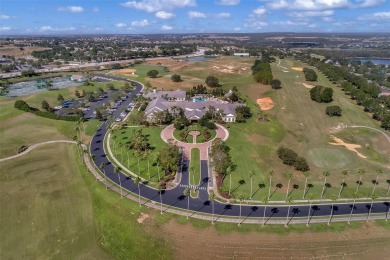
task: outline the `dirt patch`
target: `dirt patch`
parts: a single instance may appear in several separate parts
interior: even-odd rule
[[[314,86],[310,84],[304,83],[302,83],[302,85],[309,89],[315,88],[314,87]]]
[[[350,229],[340,232],[329,232],[313,233],[308,231],[301,233],[292,233],[285,235],[274,234],[265,232],[255,232],[239,233],[235,232],[225,233],[220,233],[213,227],[202,229],[198,229],[187,224],[185,225],[179,224],[174,221],[170,221],[163,226],[163,235],[171,244],[174,254],[174,259],[261,259],[265,258],[270,259],[289,259],[293,258],[306,259],[364,259],[368,258],[377,259],[387,259],[390,252],[390,247],[384,246],[390,242],[390,232],[386,229],[367,223],[362,228],[356,229]]]
[[[270,97],[267,97],[263,98],[257,99],[256,103],[259,105],[262,110],[269,110],[273,108],[274,107],[274,103],[272,99]]]
[[[109,73],[108,74],[120,75],[129,76],[135,77],[139,76],[135,74],[136,70],[134,69],[121,69],[112,71]]]
[[[346,143],[341,139],[336,137],[332,135],[330,137],[332,138],[334,142],[329,142],[329,144],[333,145],[342,146],[346,147],[349,150],[356,153],[359,157],[366,159],[367,157],[360,153],[357,149],[362,147],[361,146],[361,145],[356,144],[352,144]]]
[[[301,67],[292,67],[292,70],[298,71],[302,72],[303,70],[303,68]]]
[[[146,219],[150,218],[149,214],[146,214],[141,212],[141,215],[138,217],[137,221],[139,224],[143,224]]]

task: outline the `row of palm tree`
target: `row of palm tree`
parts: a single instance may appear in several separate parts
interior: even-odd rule
[[[345,179],[350,173],[346,170],[341,171],[342,178],[342,182],[341,182],[337,197],[339,199],[344,189],[347,185]],[[328,187],[331,185],[327,183],[327,178],[332,174],[328,171],[324,171],[322,175],[324,176],[324,180],[322,186],[320,197],[322,199]],[[308,189],[314,185],[308,184],[309,172],[304,172],[302,173],[305,178],[305,182],[302,197],[302,199],[305,199]],[[372,181],[373,185],[372,190],[369,195],[370,196],[374,193],[377,186],[379,177],[383,174],[383,169],[376,169],[376,179]],[[359,176],[359,180],[356,182],[357,186],[354,194],[358,194],[360,186],[362,185],[362,177],[367,172],[363,169],[358,169],[357,173]],[[250,183],[250,192],[249,199],[252,199],[253,195],[253,177],[257,175],[254,170],[249,171]],[[294,174],[290,173],[287,173],[287,178],[288,180],[286,193],[285,198],[286,200],[291,193],[290,190],[291,180]],[[269,178],[268,201],[270,199],[273,193],[271,193],[272,183],[272,179],[274,175],[274,171],[270,171],[268,174]],[[232,183],[231,178],[232,172],[232,168],[228,167],[227,171],[226,171],[229,176],[229,197],[232,193]],[[390,189],[390,180],[387,180],[388,186],[386,196],[388,196]],[[259,188],[263,188],[265,186],[263,182],[260,181]],[[280,183],[276,185],[276,189],[284,187]],[[245,180],[240,180],[239,184],[241,185],[245,184]],[[293,184],[293,189],[297,189],[299,187],[297,184]]]

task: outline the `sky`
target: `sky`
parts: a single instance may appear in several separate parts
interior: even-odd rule
[[[390,0],[80,0],[76,1],[68,0],[0,0],[0,35],[33,35],[76,34],[107,34],[200,33],[248,33],[271,32],[390,32]]]

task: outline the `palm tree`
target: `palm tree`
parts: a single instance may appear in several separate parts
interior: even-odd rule
[[[154,159],[154,161],[156,164],[157,169],[158,173],[158,179],[160,180],[161,179],[160,176],[160,172],[158,162],[158,157],[157,155]]]
[[[308,198],[309,204],[308,216],[306,226],[309,226],[311,212],[312,202],[313,196],[311,195],[310,194]]]
[[[263,221],[262,226],[266,225],[265,224],[265,218],[267,206],[268,200],[269,202],[268,197],[266,197],[263,199],[264,207]]]
[[[304,188],[303,195],[302,199],[304,199],[306,194],[307,182],[309,175],[309,174],[310,173],[306,172],[301,173],[305,176],[305,183]]]
[[[293,175],[292,173],[287,173],[288,180],[288,184],[286,192],[286,199],[285,197],[286,201],[288,196],[289,190],[290,182]]]
[[[360,168],[358,171],[358,173],[357,173],[360,177],[359,176],[359,181],[357,183],[357,188],[355,192],[355,194],[357,194],[360,186],[361,185],[361,181],[362,177],[366,172],[364,169]]]
[[[383,174],[383,170],[381,169],[377,169],[376,172],[377,173],[376,180],[375,180],[373,189],[371,193],[371,195],[374,194],[376,186],[377,186],[378,182],[379,176]]]
[[[107,182],[107,177],[105,173],[105,169],[106,165],[105,162],[102,162],[99,167],[103,172],[105,179],[104,177],[105,181],[106,191],[108,189]]]
[[[241,225],[241,221],[242,207],[242,203],[244,199],[244,195],[242,194],[239,195],[240,204],[240,208],[239,212],[240,210],[240,215],[239,220],[240,220],[238,224],[239,227]]]
[[[337,197],[336,195],[332,195],[331,198],[332,202],[331,209],[331,213],[327,224],[330,225],[331,220],[333,216],[334,210],[334,204],[336,200],[337,202]]]
[[[139,206],[142,206],[140,196],[141,198],[140,193],[140,184],[141,180],[139,176],[138,176],[134,179],[134,183],[136,183],[138,187],[139,204]]]
[[[285,227],[288,227],[288,223],[290,210],[292,200],[291,197],[287,197],[285,202],[289,205],[288,208],[288,210],[286,220]]]
[[[117,173],[120,187],[120,192],[121,198],[123,197],[122,190],[121,180],[119,172],[120,172],[121,168],[118,166],[117,165],[114,169],[114,172]]]
[[[321,194],[321,200],[323,196],[325,191],[326,180],[329,175],[330,177],[330,172],[326,171],[324,171],[323,174],[324,178],[325,176],[324,180],[323,187]]]
[[[229,183],[230,181],[229,186],[229,198],[231,194],[232,179],[232,175],[231,177],[232,173],[232,169],[231,165],[229,165],[226,170],[226,172],[229,176],[229,180],[230,178]]]
[[[214,205],[215,195],[213,191],[211,191],[208,198],[212,205],[212,224],[214,224]]]
[[[158,188],[160,199],[160,206],[161,204],[160,210],[160,214],[163,214],[163,211],[162,206],[163,208],[162,193],[163,187],[161,183],[159,181],[156,186],[157,190]]]
[[[269,201],[270,197],[272,184],[272,178],[274,174],[273,170],[271,170],[268,174],[270,178],[269,181],[269,186],[268,199]]]
[[[252,179],[254,175],[255,177],[255,171],[253,170],[252,169],[249,173],[251,185],[250,189],[251,187],[250,192],[250,199],[252,199],[253,190],[252,189]]]
[[[343,175],[343,179],[341,184],[338,196],[339,199],[341,195],[341,193],[342,191],[345,186],[345,177],[348,176],[348,171],[346,170],[344,170],[340,173]]]
[[[390,180],[389,178],[386,182],[388,183],[388,187],[387,191],[386,196],[388,196],[390,189]]]
[[[371,197],[371,203],[369,209],[369,210],[366,221],[368,222],[372,209],[374,200],[378,197],[374,194],[371,194],[370,199]]]
[[[189,211],[190,199],[190,193],[191,193],[190,189],[186,188],[185,190],[184,188],[183,195],[186,196],[188,201],[187,206],[187,211]],[[189,215],[187,215],[187,220],[189,217]]]
[[[357,199],[359,198],[357,194],[354,194],[353,197],[354,198],[353,203],[352,205],[350,214],[349,219],[347,223],[350,224],[350,223],[352,216],[355,206],[356,199]]]

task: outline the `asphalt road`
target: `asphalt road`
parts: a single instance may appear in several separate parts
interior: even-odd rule
[[[323,204],[319,205],[312,205],[312,208],[308,205],[265,205],[252,206],[242,205],[241,210],[241,218],[256,217],[262,218],[264,214],[264,208],[266,210],[265,214],[267,218],[277,218],[286,217],[288,213],[290,218],[299,217],[307,217],[309,212],[313,216],[329,216],[332,211],[332,204]],[[104,162],[106,165],[104,172],[109,179],[117,184],[121,183],[123,188],[133,193],[138,194],[138,187],[131,179],[122,173],[119,173],[119,177],[114,171],[114,167],[108,159],[103,148],[103,140],[107,130],[103,122],[93,137],[90,148],[91,153],[95,155],[94,162],[98,168]],[[167,191],[162,191],[162,201],[165,206],[187,209],[187,199],[183,194],[185,187],[178,184],[177,188]],[[199,198],[190,198],[190,210],[206,213],[212,213],[212,205],[208,198],[207,190],[199,189]],[[240,205],[236,204],[226,204],[215,201],[215,214],[223,216],[240,216]],[[141,196],[152,201],[160,202],[159,191],[145,185],[140,185],[140,192]],[[350,214],[352,205],[351,203],[335,203],[333,209],[333,215],[346,215]],[[356,202],[353,214],[368,214],[371,203],[363,202]],[[389,211],[389,202],[374,202],[371,213],[385,213]],[[207,161],[201,160],[201,185],[207,186],[208,170],[209,166]],[[183,174],[181,181],[182,184],[188,184],[188,159],[184,160]],[[127,106],[131,102],[130,97],[120,105],[113,116],[119,116],[121,109]],[[132,92],[135,94],[140,93],[142,88],[141,84],[136,82],[136,89]]]

